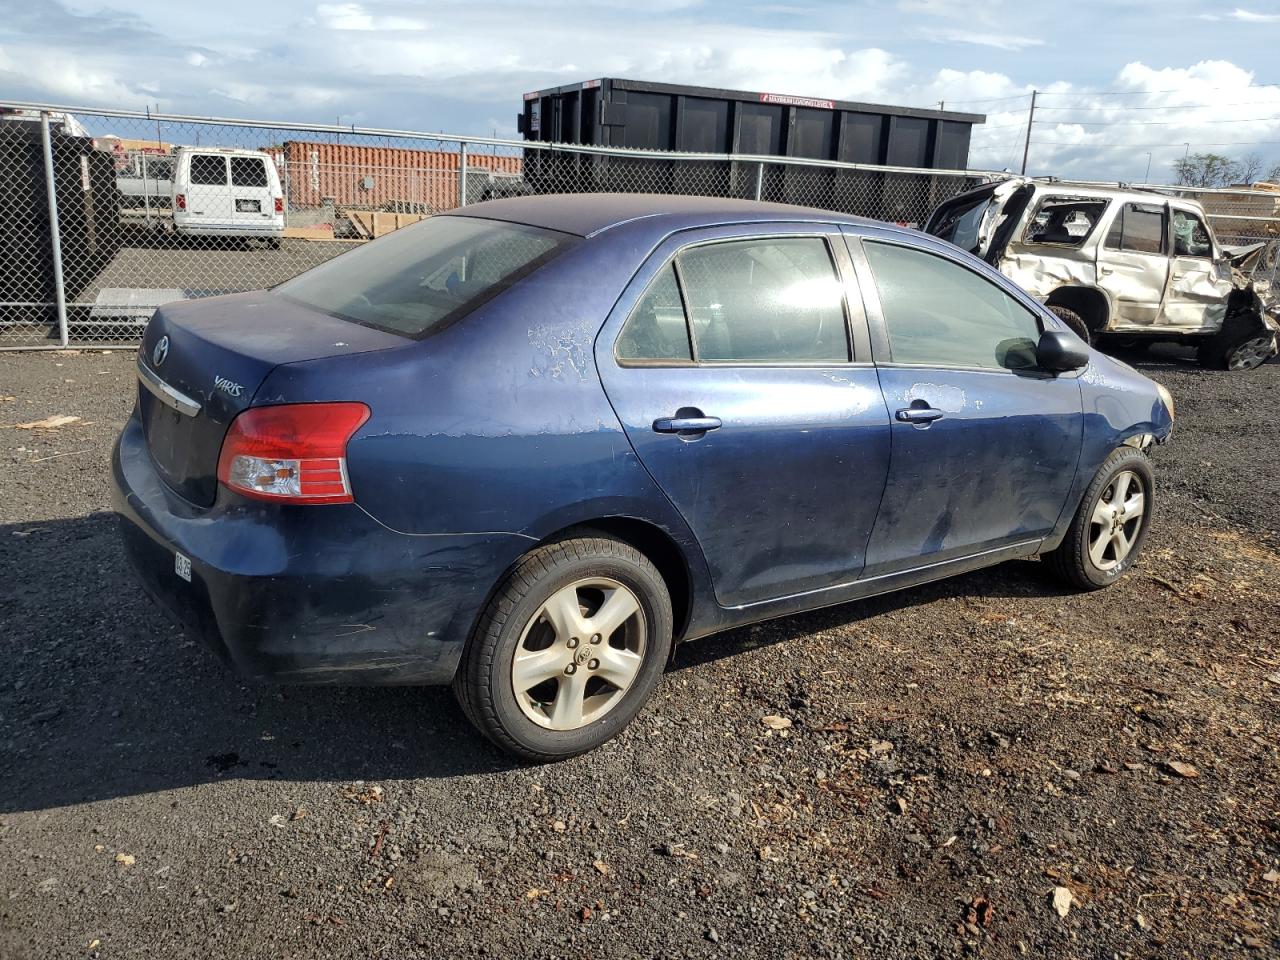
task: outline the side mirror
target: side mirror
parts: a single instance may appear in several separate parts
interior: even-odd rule
[[[1087,346],[1075,335],[1063,331],[1046,330],[1040,337],[1036,347],[1036,363],[1040,369],[1055,373],[1073,371],[1085,367],[1089,361],[1089,351]]]

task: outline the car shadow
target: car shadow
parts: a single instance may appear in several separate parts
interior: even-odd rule
[[[136,586],[120,545],[114,514],[100,513],[81,518],[0,525],[0,570],[5,571],[0,600],[4,664],[0,690],[0,813],[40,809],[162,790],[233,777],[300,781],[454,777],[505,769],[515,765],[470,729],[446,688],[296,687],[245,684],[203,647],[185,637]]]
[[[762,631],[752,626],[738,628],[681,645],[675,654],[672,670],[683,670],[757,649],[802,638],[809,635],[873,620],[884,615],[948,598],[963,597],[982,597],[1009,600],[1072,596],[1076,592],[1051,579],[1038,561],[1014,560],[989,568],[882,595],[841,603],[817,610],[769,621],[770,629]]]
[[[1145,345],[1122,345],[1103,342],[1099,348],[1105,354],[1123,362],[1141,371],[1149,372],[1166,371],[1201,370],[1211,373],[1225,373],[1225,370],[1207,370],[1198,361],[1196,347],[1176,343],[1156,342]],[[1280,357],[1273,357],[1267,363],[1280,363]]]
[[[465,777],[517,766],[470,729],[447,688],[396,688],[247,685],[209,652],[171,625],[134,582],[121,549],[114,515],[100,512],[87,517],[0,525],[0,570],[6,571],[0,606],[5,665],[0,693],[0,813],[39,810],[237,778],[288,781],[343,781]],[[951,579],[910,591],[781,619],[769,631],[738,629],[690,643],[679,650],[672,669],[682,670],[749,650],[944,597],[971,594],[998,597],[1041,596],[1058,588],[1020,563]]]

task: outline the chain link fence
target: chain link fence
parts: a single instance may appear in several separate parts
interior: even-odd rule
[[[436,135],[421,132],[153,115],[139,112],[0,103],[1,212],[5,270],[0,271],[0,350],[74,346],[131,347],[159,303],[272,286],[358,245],[443,210],[490,199],[547,193],[630,192],[724,196],[787,202],[917,226],[946,198],[1007,174],[876,167],[787,158],[668,153]],[[1280,250],[1280,194],[1181,191],[1204,202],[1223,243],[1270,242],[1251,269],[1275,272]]]

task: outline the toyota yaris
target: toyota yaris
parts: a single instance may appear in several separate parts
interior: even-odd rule
[[[164,306],[149,324],[139,355],[137,404],[114,451],[116,501],[128,554],[150,594],[245,676],[289,683],[452,684],[469,719],[498,746],[531,760],[580,754],[614,736],[642,709],[677,643],[727,628],[916,585],[1015,558],[1041,556],[1056,573],[1083,590],[1110,585],[1136,561],[1152,516],[1153,474],[1144,449],[1170,436],[1174,404],[1165,389],[1089,348],[1046,309],[975,257],[917,232],[827,212],[725,199],[584,195],[499,200],[440,215],[352,251],[271,290]]]

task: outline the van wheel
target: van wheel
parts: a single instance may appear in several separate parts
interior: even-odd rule
[[[1154,505],[1154,473],[1145,454],[1133,447],[1121,446],[1108,457],[1086,490],[1066,535],[1059,547],[1042,556],[1049,568],[1058,578],[1079,589],[1094,590],[1111,585],[1133,566],[1139,555],[1149,527]]]
[[[1052,305],[1047,308],[1068,326],[1080,338],[1090,345],[1094,345],[1094,336],[1080,315],[1072,309],[1058,305]]]
[[[587,752],[614,737],[632,720],[653,693],[668,660],[672,642],[672,610],[666,585],[654,565],[633,546],[608,537],[581,537],[539,547],[521,559],[496,591],[467,645],[452,687],[463,711],[476,728],[501,749],[520,758],[540,762],[561,759]]]

